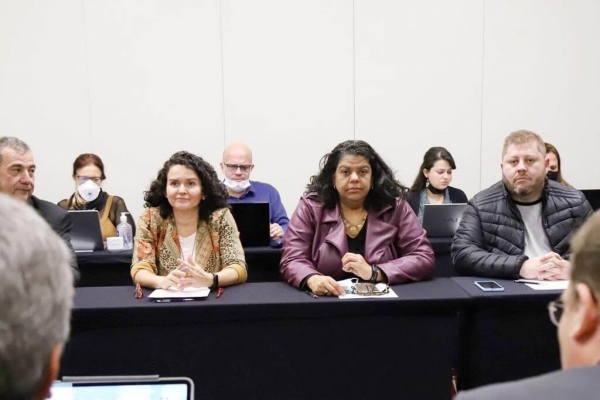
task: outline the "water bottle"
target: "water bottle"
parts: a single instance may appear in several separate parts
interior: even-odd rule
[[[123,249],[133,249],[133,240],[132,227],[127,221],[127,215],[126,217],[127,212],[122,212],[120,218],[120,222],[117,227],[117,232],[118,236],[123,238]]]

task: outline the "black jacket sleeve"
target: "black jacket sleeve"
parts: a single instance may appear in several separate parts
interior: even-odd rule
[[[44,218],[51,227],[65,242],[71,251],[72,255],[70,264],[72,270],[74,283],[75,285],[79,282],[80,276],[80,272],[77,263],[77,259],[71,243],[71,236],[70,234],[73,224],[69,213],[60,207],[52,203],[39,199],[33,196],[27,201],[31,206],[35,208],[39,215]]]
[[[457,188],[451,187],[449,187],[449,195],[452,202],[453,203],[467,203],[468,199],[465,193],[461,190]]]
[[[418,216],[420,199],[420,192],[416,191],[410,191],[406,193],[406,200],[415,214],[416,215]]]
[[[65,212],[62,217],[58,220],[55,226],[52,226],[55,231],[65,242],[71,251],[71,261],[70,263],[73,274],[73,278],[75,286],[77,284],[80,278],[80,272],[78,267],[77,260],[74,250],[71,243],[71,237],[70,233],[73,226],[70,214]]]

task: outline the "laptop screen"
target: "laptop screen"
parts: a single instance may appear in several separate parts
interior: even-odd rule
[[[78,382],[54,382],[51,389],[51,398],[54,400],[92,400],[136,399],[153,400],[193,400],[193,386],[192,381],[187,378],[171,378],[169,379],[160,379],[153,381],[123,381],[101,382],[88,382],[84,381]]]
[[[452,204],[426,204],[424,208],[423,221],[423,227],[426,231],[428,237],[453,237],[459,224],[466,205],[465,203],[454,203]]]
[[[231,211],[236,223],[240,236],[240,240],[243,247],[261,247],[270,245],[270,226],[269,203],[263,202],[257,203],[230,203]]]
[[[69,210],[69,211],[73,224],[71,231],[71,242],[75,251],[77,252],[86,251],[103,250],[104,246],[102,236],[98,211],[94,210]]]

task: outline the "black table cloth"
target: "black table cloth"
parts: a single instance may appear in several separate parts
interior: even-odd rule
[[[163,376],[189,376],[195,381],[197,398],[212,399],[242,398],[247,399],[300,399],[317,398],[340,399],[357,398],[378,399],[391,397],[413,399],[449,398],[451,370],[457,351],[460,309],[468,299],[467,294],[447,278],[433,281],[394,286],[399,299],[370,299],[344,300],[322,296],[316,299],[283,283],[253,283],[227,288],[218,300],[212,292],[207,299],[192,302],[160,304],[150,302],[147,297],[137,301],[130,287],[78,288],[73,313],[72,334],[63,356],[61,375],[88,375],[159,374]]]
[[[560,361],[556,328],[550,321],[546,307],[549,301],[554,300],[560,295],[561,291],[536,291],[521,283],[516,283],[511,280],[494,279],[506,289],[502,292],[483,292],[474,285],[474,281],[491,279],[468,277],[450,278],[473,299],[469,304],[461,331],[461,367],[459,371],[459,381],[463,389],[476,387],[486,384],[518,379],[536,375],[555,370],[560,368]]]

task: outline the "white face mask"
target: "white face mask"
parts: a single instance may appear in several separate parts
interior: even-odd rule
[[[77,190],[81,197],[88,202],[90,202],[98,198],[101,189],[98,185],[91,180],[87,180],[87,181],[79,185]]]
[[[240,181],[236,181],[225,178],[224,181],[225,186],[233,191],[237,193],[241,193],[245,191],[249,186],[250,188],[250,181],[248,180]]]

